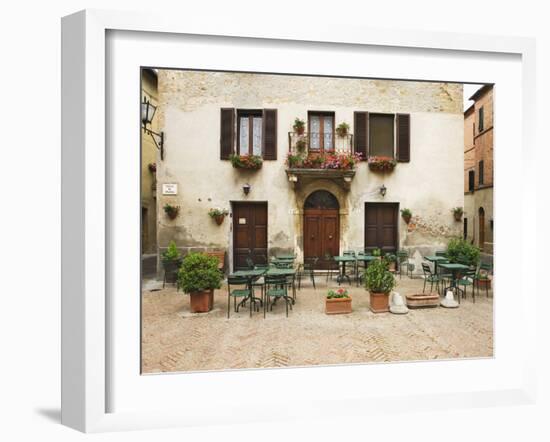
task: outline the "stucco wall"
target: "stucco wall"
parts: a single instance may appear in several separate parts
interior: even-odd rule
[[[172,222],[161,212],[158,227],[158,243],[162,250],[172,238],[185,251],[191,248],[231,249],[231,218],[219,226],[206,214],[211,207],[231,208],[231,201],[268,201],[268,246],[271,250],[292,249],[301,254],[301,214],[304,189],[295,191],[287,180],[285,160],[288,149],[288,135],[295,117],[306,119],[308,110],[334,111],[336,125],[344,121],[350,124],[353,133],[353,111],[364,110],[371,112],[411,113],[411,163],[398,163],[394,172],[383,175],[371,172],[365,163],[360,163],[349,191],[345,191],[330,181],[318,181],[309,186],[309,191],[321,188],[333,191],[340,201],[341,217],[341,250],[349,248],[362,249],[364,242],[364,202],[397,202],[413,211],[413,220],[408,227],[400,217],[399,234],[400,245],[423,254],[443,247],[450,236],[460,234],[462,225],[453,221],[451,208],[464,205],[463,185],[464,131],[462,105],[462,86],[457,84],[243,74],[160,70],[159,75],[159,128],[165,131],[166,155],[157,172],[160,206],[167,202],[181,206],[180,216]],[[220,107],[249,109],[274,108],[278,109],[278,161],[265,161],[261,170],[250,172],[234,169],[229,162],[219,160]],[[161,183],[178,183],[178,196],[161,196]],[[247,182],[253,187],[246,197],[241,188]],[[383,199],[377,190],[383,183],[388,190]]]

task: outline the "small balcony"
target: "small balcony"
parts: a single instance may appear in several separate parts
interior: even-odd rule
[[[353,153],[353,135],[349,133],[343,136],[338,135],[331,133],[326,134],[307,132],[302,134],[298,134],[295,132],[288,132],[289,152],[293,154],[312,154],[316,155],[326,153]]]
[[[289,181],[295,189],[305,182],[317,179],[332,179],[346,190],[350,188],[355,172],[356,165],[361,157],[353,152],[353,134],[339,135],[332,134],[310,133],[298,134],[290,131],[288,135],[289,145],[289,150],[286,161],[287,167],[286,173]]]

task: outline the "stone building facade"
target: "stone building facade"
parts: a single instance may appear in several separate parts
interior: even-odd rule
[[[157,252],[157,200],[156,177],[155,169],[157,164],[157,149],[153,140],[148,134],[142,132],[141,145],[141,233],[142,254],[153,254]],[[141,102],[145,97],[153,106],[158,106],[157,85],[157,75],[155,71],[148,69],[142,70],[141,95]],[[158,120],[156,116],[148,127],[157,132]]]
[[[172,220],[159,211],[157,226],[158,249],[161,253],[172,239],[184,253],[191,251],[225,250],[228,271],[242,267],[245,254],[258,263],[282,252],[296,253],[299,262],[306,256],[340,254],[345,250],[379,247],[388,252],[405,248],[418,264],[422,256],[444,248],[450,238],[461,234],[462,225],[454,220],[451,208],[464,205],[463,178],[464,148],[462,84],[420,82],[178,70],[158,70],[158,123],[165,136],[165,161],[157,160],[157,197],[160,207],[167,203],[180,207],[179,216]],[[351,169],[295,168],[287,160],[288,151],[295,153],[298,147],[293,124],[297,117],[305,122],[305,151],[314,158],[333,152],[342,153],[362,152],[364,160],[374,154],[398,159],[393,171],[372,171],[367,161],[360,161]],[[263,155],[262,167],[257,170],[234,168],[229,158],[231,153]],[[213,207],[227,209],[228,215],[220,225],[207,215]],[[341,137],[334,130],[343,121],[349,125],[349,133]],[[399,214],[405,207],[412,211],[412,220],[407,224]],[[177,185],[177,194],[162,191],[167,183],[172,190]]]
[[[485,85],[469,98],[475,102],[464,112],[464,199],[465,207],[463,223],[463,233],[464,237],[480,247],[484,253],[493,254],[493,186],[494,182],[493,153],[493,85]]]

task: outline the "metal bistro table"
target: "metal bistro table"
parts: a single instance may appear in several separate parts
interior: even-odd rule
[[[283,255],[278,255],[277,254],[276,259],[281,260],[293,260],[295,259],[295,255],[289,254],[281,254]]]
[[[457,263],[440,263],[439,266],[443,268],[452,272],[452,278],[451,285],[443,289],[443,296],[445,293],[447,288],[453,289],[453,292],[458,289],[460,291],[460,288],[458,288],[456,282],[458,278],[457,277],[458,273],[461,271],[469,270],[469,267],[465,265]],[[458,295],[458,300],[460,304],[460,293]]]
[[[250,301],[250,316],[252,313],[252,304],[256,304],[257,300],[260,302],[260,306],[263,305],[263,300],[254,296],[253,286],[252,286],[254,279],[258,278],[264,275],[268,270],[267,268],[263,268],[259,269],[254,269],[242,270],[236,271],[229,276],[234,277],[242,277],[247,279],[247,284],[250,291],[250,296],[243,299],[238,305],[240,307],[244,305],[248,299]]]
[[[337,278],[337,282],[339,286],[345,277],[347,279],[351,286],[351,281],[349,276],[346,272],[346,265],[349,261],[350,262],[356,263],[356,257],[351,255],[339,255],[341,256],[336,256],[333,258],[339,265],[339,274]]]
[[[425,256],[424,258],[429,261],[434,263],[434,274],[438,275],[437,268],[439,263],[448,262],[448,258],[441,256]]]
[[[371,255],[360,254],[356,254],[356,259],[357,261],[361,261],[365,263],[365,271],[370,262],[377,259],[380,259],[380,257]],[[358,273],[357,275],[357,286],[359,286],[359,281],[360,279]]]

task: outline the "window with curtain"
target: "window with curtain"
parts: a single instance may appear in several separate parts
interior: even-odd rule
[[[329,151],[334,150],[334,113],[324,112],[310,112],[308,115],[308,121],[310,145],[310,150],[325,150]]]
[[[372,112],[369,116],[369,156],[381,156],[394,157],[394,114],[373,114]]]
[[[237,126],[238,132],[238,143],[237,150],[240,156],[250,154],[262,156],[262,111],[238,111],[238,122]]]

